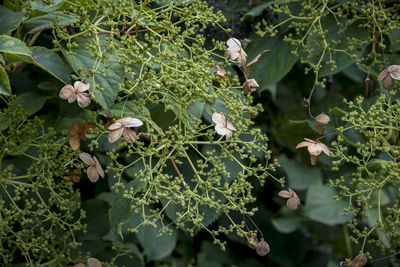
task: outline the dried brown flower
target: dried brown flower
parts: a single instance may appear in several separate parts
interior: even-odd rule
[[[73,123],[69,129],[68,134],[69,138],[70,136],[69,143],[70,145],[73,150],[75,150],[79,149],[80,145],[80,140],[86,141],[85,140],[87,139],[86,134],[89,134],[91,130],[89,130],[94,128],[93,124],[85,123],[80,125],[79,127],[77,123],[74,123],[74,125]]]
[[[316,161],[319,155],[323,152],[328,156],[330,156],[330,151],[328,147],[324,144],[318,141],[314,141],[310,139],[305,138],[303,139],[307,140],[300,143],[296,146],[296,149],[304,147],[307,147],[308,151],[310,154],[310,156],[311,164],[314,165],[316,164]]]
[[[87,170],[87,175],[88,177],[91,182],[97,182],[100,175],[103,179],[104,177],[104,172],[100,163],[95,156],[91,156],[90,154],[86,153],[80,153],[79,156],[82,161],[87,164],[90,165]]]
[[[91,103],[91,99],[89,93],[85,92],[86,91],[90,88],[90,84],[86,84],[80,81],[75,81],[74,86],[70,85],[67,85],[62,88],[59,94],[60,98],[68,100],[69,103],[73,103],[76,99],[78,104],[82,109],[86,107]]]
[[[330,122],[330,117],[327,115],[323,113],[320,113],[315,119],[314,124],[315,128],[321,132],[322,134],[325,130],[325,127],[321,124],[326,124]]]
[[[361,254],[358,254],[350,263],[342,262],[341,261],[340,266],[345,267],[362,267],[366,265],[367,261],[367,257],[365,255]]]
[[[68,176],[69,176],[70,180],[74,183],[78,183],[80,180],[79,171],[75,169],[74,170],[70,172]]]
[[[292,210],[296,210],[300,204],[300,200],[296,193],[291,189],[290,188],[287,190],[283,190],[278,193],[279,196],[288,199],[286,205],[287,203],[287,207]]]
[[[124,137],[124,138],[127,142],[132,143],[136,141],[136,137],[137,135],[135,131],[131,129],[128,128],[133,127],[138,127],[144,124],[143,123],[142,121],[136,118],[126,117],[128,118],[123,118],[118,120],[107,128],[110,130],[110,131],[108,139],[110,143],[114,143],[116,141],[120,138],[123,133]]]
[[[102,267],[102,265],[100,261],[98,259],[94,258],[89,258],[87,261],[87,263],[88,267]],[[82,263],[77,263],[79,264],[76,264],[72,267],[87,267]]]
[[[226,74],[226,70],[223,68],[217,65],[216,64],[217,71],[215,73],[220,76],[222,77]]]
[[[256,253],[260,256],[265,256],[270,252],[270,248],[267,242],[262,238],[261,239],[257,246],[256,247]]]
[[[259,88],[259,86],[255,79],[248,79],[248,80],[244,82],[243,87],[242,86],[244,94],[246,94],[250,92],[252,88]]]
[[[388,89],[390,86],[392,82],[392,79],[399,80],[400,80],[400,65],[392,65],[385,69],[379,74],[378,79],[380,81],[382,81],[382,86],[386,89]]]

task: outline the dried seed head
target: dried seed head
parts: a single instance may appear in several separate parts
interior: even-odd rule
[[[263,238],[262,238],[256,247],[256,253],[260,256],[265,256],[270,252],[270,248],[267,242],[265,242]]]

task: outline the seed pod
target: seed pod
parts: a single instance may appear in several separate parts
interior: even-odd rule
[[[262,238],[256,247],[256,253],[260,256],[265,256],[270,252],[270,248],[267,242]]]

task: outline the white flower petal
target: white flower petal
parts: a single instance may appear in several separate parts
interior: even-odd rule
[[[228,121],[226,124],[226,128],[227,128],[232,131],[235,131],[236,130],[230,122]]]
[[[93,166],[97,169],[96,170],[100,176],[104,178],[104,172],[100,163],[96,157],[94,156],[93,155],[94,162],[95,160],[95,165]]]
[[[120,128],[123,127],[122,124],[121,120],[116,120],[118,121],[114,121],[116,122],[112,124],[108,127],[108,130],[115,130]]]
[[[224,115],[223,115],[219,113],[213,113],[212,115],[212,119],[214,123],[218,125],[223,126],[225,127],[226,123],[226,121]]]
[[[392,65],[388,67],[388,71],[390,72],[390,76],[394,79],[396,80],[400,80],[400,65]]]
[[[77,102],[80,107],[83,108],[87,107],[91,102],[91,99],[89,93],[78,93],[77,96]]]
[[[100,261],[98,259],[94,258],[90,258],[87,260],[88,266],[89,267],[102,267],[102,265]]]
[[[279,196],[284,198],[288,198],[292,197],[292,196],[289,191],[285,190],[283,190],[278,193]]]
[[[232,131],[225,127],[220,125],[216,125],[215,128],[215,132],[216,130],[217,134],[224,136],[222,135],[227,135],[229,132],[232,133]]]
[[[87,84],[80,81],[76,81],[74,84],[74,89],[75,87],[76,91],[80,93],[85,91],[89,90],[90,86],[90,84]]]
[[[143,125],[143,122],[140,120],[136,118],[126,117],[128,118],[125,118],[121,119],[121,120],[123,127],[138,127]]]
[[[87,170],[87,176],[91,182],[95,182],[98,181],[99,177],[99,175],[98,171],[97,171],[95,166],[90,166]]]
[[[90,154],[83,152],[84,153],[80,153],[79,156],[79,157],[83,162],[92,166],[93,165],[95,165],[95,162]]]
[[[110,143],[113,143],[118,140],[121,136],[124,129],[123,127],[116,129],[111,131],[109,134],[108,139]]]
[[[232,136],[233,132],[232,134],[232,131],[229,130],[226,134],[226,140],[229,140]]]
[[[59,94],[60,98],[67,100],[68,100],[69,103],[73,103],[76,99],[77,95],[76,90],[70,85],[66,85],[61,89]]]

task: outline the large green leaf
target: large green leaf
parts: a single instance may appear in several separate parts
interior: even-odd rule
[[[308,188],[312,184],[317,181],[322,181],[322,173],[320,169],[307,166],[289,158],[284,154],[279,157],[279,161],[282,167],[286,173],[288,179],[289,187],[293,189],[303,190]]]
[[[352,215],[342,216],[344,209],[349,205],[344,200],[337,201],[332,198],[337,194],[333,189],[321,184],[313,184],[309,189],[308,193],[307,191],[306,204],[304,210],[304,214],[311,219],[315,221],[329,225],[341,224],[346,222],[353,217]]]
[[[66,14],[62,12],[54,12],[47,14],[37,17],[32,18],[26,21],[23,27],[23,31],[24,35],[32,33],[46,29],[48,29],[54,25],[56,25],[60,27],[69,25],[74,23],[78,20],[77,19],[74,15],[68,14]]]
[[[63,61],[59,55],[52,51],[46,48],[42,47],[32,47],[33,59],[34,64],[38,66],[47,72],[51,74],[61,81],[67,84],[70,83],[70,78],[71,68]]]
[[[44,12],[50,12],[54,11],[58,9],[64,4],[64,0],[54,0],[49,3],[50,4],[45,4],[45,1],[41,0],[34,0],[30,2],[32,10],[36,10]]]
[[[26,56],[31,57],[32,53],[30,49],[20,40],[6,35],[0,35],[0,52],[3,52],[18,55]]]
[[[94,100],[100,104],[104,109],[109,110],[113,103],[118,92],[119,86],[122,82],[124,77],[124,68],[116,60],[116,55],[112,54],[108,54],[109,58],[107,59],[100,59],[96,57],[92,57],[93,53],[88,47],[88,43],[93,39],[75,38],[74,42],[78,44],[78,47],[73,49],[73,53],[69,53],[68,51],[63,49],[63,52],[67,60],[73,68],[76,73],[80,73],[87,77],[86,82],[89,82],[90,86],[90,92],[94,94],[95,98]],[[106,42],[104,36],[98,36],[99,44],[98,50],[104,51]]]
[[[147,257],[147,261],[157,260],[167,256],[172,252],[176,245],[177,239],[177,231],[174,229],[172,229],[172,233],[165,233],[161,236],[158,235],[159,229],[163,228],[162,227],[161,223],[157,222],[157,228],[149,226],[144,226],[140,228],[137,234],[139,241],[142,246]]]
[[[97,199],[90,199],[92,200],[85,201],[82,206],[86,213],[86,218],[87,228],[88,232],[80,237],[81,239],[86,240],[99,240],[102,236],[106,234],[110,227],[108,218],[108,214],[109,204],[105,201]]]
[[[9,34],[13,31],[19,26],[22,21],[24,16],[22,12],[14,12],[5,7],[1,5],[0,6],[0,34]]]
[[[265,36],[262,38],[258,38],[254,37],[253,40],[245,50],[249,52],[248,61],[252,60],[255,57],[263,50],[270,50],[270,52],[262,56],[253,67],[250,77],[256,79],[260,87],[260,92],[267,89],[278,82],[291,70],[293,66],[298,60],[298,56],[293,55],[291,52],[293,49],[289,43],[284,41],[278,37],[273,37]]]
[[[6,95],[10,95],[11,91],[10,83],[9,82],[8,75],[4,69],[4,68],[0,66],[0,94]]]
[[[39,95],[35,92],[31,91],[31,92],[24,93],[19,96],[14,102],[11,110],[15,110],[18,106],[22,106],[25,112],[29,113],[31,115],[39,111],[44,105],[48,97],[41,96]]]

